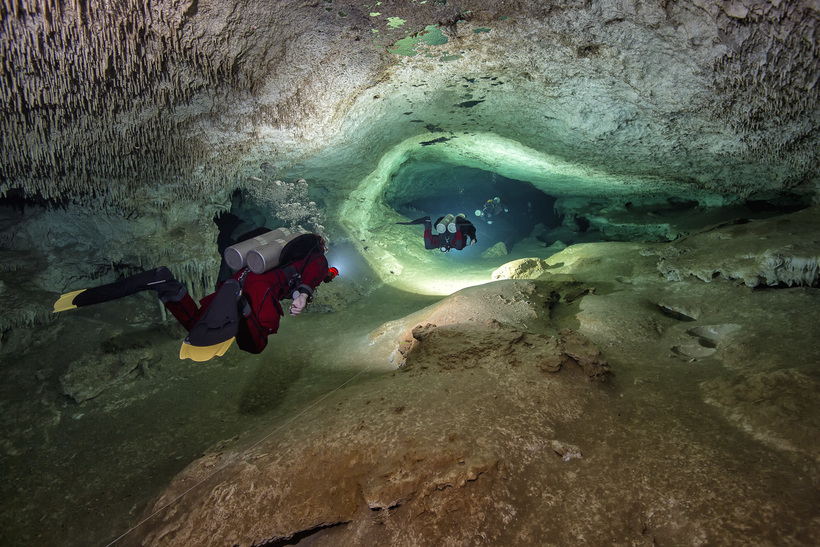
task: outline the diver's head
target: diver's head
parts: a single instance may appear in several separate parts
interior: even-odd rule
[[[339,272],[337,268],[333,267],[330,267],[327,274],[323,280],[323,282],[327,283],[331,282],[334,278],[338,276]]]
[[[493,202],[496,203],[500,203],[500,199],[499,197],[495,197],[494,199],[493,197]]]

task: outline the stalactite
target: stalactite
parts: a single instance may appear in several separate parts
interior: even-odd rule
[[[729,35],[736,30],[745,37],[741,50],[727,55],[715,63],[715,87],[728,97],[719,103],[725,105],[718,116],[742,136],[756,135],[756,145],[749,150],[759,159],[782,162],[795,166],[817,164],[818,154],[809,140],[802,140],[798,132],[767,132],[766,128],[771,126],[766,120],[776,119],[780,125],[800,123],[801,119],[810,118],[817,108],[817,93],[812,91],[820,73],[816,60],[817,43],[815,36],[818,24],[818,16],[803,4],[795,3],[780,9],[769,9],[764,12],[752,12],[753,26],[747,21],[731,21],[725,32]],[[766,59],[761,62],[754,59]]]
[[[161,112],[170,113],[173,106],[191,98],[191,89],[179,80],[179,74],[167,73],[168,67],[182,65],[197,50],[186,51],[185,57],[174,57],[183,35],[180,25],[184,6],[152,5],[140,0],[127,3],[120,15],[97,3],[72,1],[62,4],[53,0],[3,0],[9,12],[3,19],[0,52],[5,83],[0,94],[1,107],[21,123],[4,123],[0,192],[5,195],[10,188],[22,188],[28,193],[60,195],[64,191],[83,190],[127,198],[110,179],[121,177],[132,185],[183,174],[193,165],[184,158],[194,152],[191,147],[176,141],[169,147],[180,157],[170,161],[154,152],[146,155],[147,144],[166,137],[175,123],[167,117],[143,121],[122,140],[104,126],[133,125],[128,117],[147,105],[165,106]],[[45,182],[56,169],[65,174],[64,189]],[[71,127],[75,130],[54,132],[53,127]],[[52,123],[43,123],[40,116],[47,116]],[[102,176],[91,175],[92,165]],[[172,87],[158,84],[172,81]],[[97,161],[87,161],[90,153]]]

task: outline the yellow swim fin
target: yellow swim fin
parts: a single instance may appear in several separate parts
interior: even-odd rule
[[[75,291],[69,293],[63,294],[54,305],[53,313],[57,313],[63,311],[73,309],[78,307],[73,302],[76,296],[86,291],[86,289],[83,289]]]
[[[180,349],[180,359],[190,359],[197,362],[205,362],[215,357],[224,355],[234,341],[233,337],[223,342],[209,346],[195,346],[191,344],[186,340],[182,345]]]

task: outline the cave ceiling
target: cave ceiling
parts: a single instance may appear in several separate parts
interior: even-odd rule
[[[267,161],[279,175],[353,184],[372,171],[386,152],[401,146],[406,154],[443,156],[555,187],[555,192],[622,191],[625,185],[677,186],[723,194],[799,185],[814,176],[817,114],[817,11],[814,2],[599,2],[389,1],[371,2],[221,1],[149,2],[126,0],[101,2],[5,2],[2,28],[3,192],[16,187],[48,197],[87,192],[111,193],[115,201],[128,200],[122,189],[154,181],[177,182],[182,196],[235,187]]]

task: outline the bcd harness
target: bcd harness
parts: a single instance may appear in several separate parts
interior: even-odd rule
[[[284,316],[284,311],[278,297],[273,291],[274,286],[268,288],[257,305],[257,309],[253,309],[244,292],[244,283],[247,276],[251,271],[246,266],[238,280],[240,285],[241,293],[238,304],[240,311],[249,323],[261,334],[267,335],[269,334],[258,319],[262,307],[269,298],[280,316]],[[315,251],[320,247],[317,243],[303,258],[304,262],[301,269],[297,268],[293,262],[284,266],[276,267],[284,275],[287,286],[285,296],[291,296],[295,291],[308,294],[308,302],[312,302],[313,290],[307,285],[302,283],[302,274],[307,266],[318,256]]]
[[[463,233],[462,235],[459,229],[454,233],[447,232],[439,234],[440,251],[445,253],[450,251],[453,247],[457,239],[463,239]],[[455,247],[460,250],[462,247]]]

